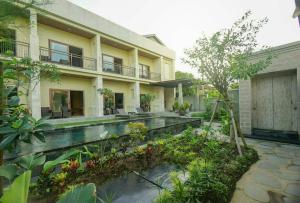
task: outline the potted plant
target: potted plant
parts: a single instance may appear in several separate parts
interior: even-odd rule
[[[178,111],[180,116],[182,116],[186,115],[188,108],[189,110],[190,104],[187,102],[183,103],[185,104],[179,105],[179,111]]]
[[[101,92],[99,93],[102,94],[104,99],[104,108],[105,114],[112,114],[112,109],[114,104],[113,101],[113,95],[114,97],[112,90],[111,90],[107,88],[104,88],[97,90]]]
[[[142,94],[140,100],[141,98],[140,104],[141,102],[141,108],[142,108],[144,112],[150,112],[151,108],[151,103],[155,98],[155,96],[150,94]]]

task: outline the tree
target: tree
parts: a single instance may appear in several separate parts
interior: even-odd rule
[[[197,92],[197,88],[199,88],[199,84],[200,85],[204,83],[199,79],[196,79],[192,73],[189,73],[180,71],[176,71],[175,74],[175,79],[188,79],[192,80],[193,84],[191,87],[187,87],[183,88],[183,96],[195,96]]]
[[[259,48],[256,36],[261,29],[268,21],[267,17],[259,20],[251,19],[251,11],[247,11],[241,18],[234,23],[232,27],[218,31],[209,37],[204,35],[198,39],[193,47],[184,51],[186,56],[183,60],[185,63],[198,70],[204,80],[213,85],[220,93],[227,107],[230,114],[236,142],[240,154],[242,153],[239,146],[238,139],[238,134],[241,136],[245,146],[247,146],[240,131],[239,125],[235,117],[234,119],[232,103],[228,95],[228,90],[230,85],[240,80],[245,80],[250,78],[260,71],[266,68],[271,62],[273,56],[270,49],[264,46]],[[257,50],[265,51],[266,53],[263,57],[255,60],[251,60]]]

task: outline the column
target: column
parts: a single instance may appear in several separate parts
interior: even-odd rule
[[[130,67],[135,68],[134,74],[135,72],[135,78],[139,78],[139,66],[138,53],[138,49],[136,48],[134,48],[130,53],[129,63]]]
[[[181,106],[183,103],[183,96],[182,87],[182,83],[179,83],[178,86],[178,93],[179,93],[178,97],[178,101]]]
[[[252,123],[251,125],[252,103],[252,94],[251,85],[251,81],[250,79],[248,80],[243,80],[239,82],[239,106],[240,124],[241,130],[243,134],[245,134],[250,135],[251,133]]]
[[[94,80],[94,86],[95,100],[95,104],[94,102],[95,107],[94,116],[103,116],[103,112],[104,104],[103,95],[99,93],[101,92],[98,90],[103,88],[103,80],[102,76],[97,76]],[[87,99],[89,99],[88,97]]]
[[[135,111],[137,110],[135,109],[140,107],[140,82],[136,81],[133,85],[133,109],[134,107],[133,111]]]
[[[30,58],[35,61],[39,60],[39,40],[37,26],[37,14],[35,10],[34,9],[30,9],[30,34],[29,38],[30,42]],[[40,81],[38,78],[36,81],[32,81],[31,91],[30,92],[29,97],[30,104],[28,104],[28,106],[30,110],[33,117],[37,119],[41,118],[41,108],[40,87]]]
[[[297,118],[298,122],[298,128],[299,140],[300,138],[300,67],[298,67],[297,70],[297,100],[296,98],[297,102],[296,111],[297,111],[298,119]]]
[[[97,33],[94,37],[92,41],[92,42],[94,57],[97,61],[96,62],[96,70],[101,73],[102,73],[102,57],[101,42],[101,38],[100,34]]]
[[[163,61],[163,57],[161,56],[157,59],[156,60],[156,66],[158,66],[158,68],[156,68],[160,71],[161,77],[161,81],[164,81],[165,79],[164,72]]]

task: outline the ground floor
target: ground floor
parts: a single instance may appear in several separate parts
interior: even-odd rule
[[[58,83],[54,83],[44,79],[42,79],[38,87],[34,89],[31,98],[31,103],[32,112],[35,117],[41,117],[50,116],[53,118],[65,118],[83,116],[100,116],[117,113],[117,109],[122,109],[126,112],[136,112],[141,105],[141,97],[146,94],[152,95],[153,99],[150,103],[150,112],[162,112],[171,110],[173,105],[175,96],[174,92],[174,88],[166,88],[159,86],[154,86],[149,83],[131,80],[125,80],[106,78],[102,76],[88,77],[83,77],[64,74]],[[106,100],[99,90],[105,88],[112,91],[112,98],[108,101]]]

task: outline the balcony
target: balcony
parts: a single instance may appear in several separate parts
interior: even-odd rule
[[[141,69],[140,72],[139,77],[145,79],[157,81],[161,81],[161,74],[159,73],[152,72],[145,70],[142,71]]]
[[[109,62],[105,61],[104,60],[102,65],[103,67],[103,71],[106,72],[116,74],[132,77],[135,77],[135,68],[130,67],[119,64]]]
[[[0,55],[4,55],[6,52],[10,51],[12,52],[14,56],[21,58],[29,57],[29,44],[24,42],[15,41],[11,40],[2,40],[4,41],[0,41]]]
[[[83,57],[82,55],[73,54],[73,53],[64,52],[52,49],[41,47],[40,48],[40,59],[41,61],[53,63],[60,64],[77,68],[85,69],[90,70],[97,70],[97,64],[96,59],[87,57]]]

